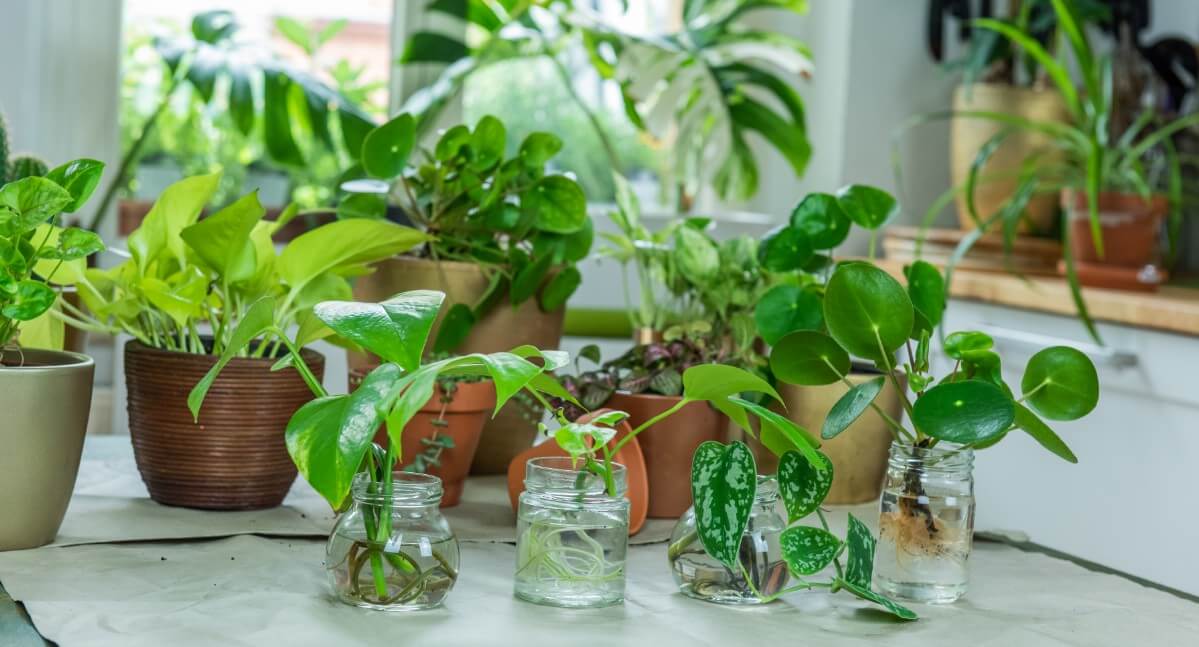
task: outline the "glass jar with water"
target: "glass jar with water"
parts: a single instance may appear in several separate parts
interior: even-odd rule
[[[965,594],[968,586],[968,559],[971,553],[974,512],[973,479],[973,450],[956,446],[919,447],[908,444],[892,443],[890,451],[888,468],[882,496],[878,543],[875,556],[874,583],[881,592],[889,597],[928,603],[952,603]]]
[[[625,568],[629,529],[629,502],[625,496],[626,471],[623,465],[612,464],[614,491],[610,492],[601,477],[583,469],[566,457],[542,457],[529,460],[526,466],[525,489],[519,498],[517,536],[517,560],[514,589],[515,597],[538,604],[563,607],[603,607],[624,602]]]
[[[383,611],[406,611],[433,608],[441,604],[456,582],[460,559],[458,543],[448,523],[438,509],[443,491],[440,479],[432,475],[406,472],[395,472],[390,485],[370,481],[365,473],[357,475],[351,488],[352,506],[339,517],[327,544],[326,567],[335,597],[348,604]]]

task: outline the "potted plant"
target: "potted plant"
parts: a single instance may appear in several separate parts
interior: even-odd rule
[[[350,193],[339,207],[339,214],[381,219],[390,200],[429,237],[425,244],[409,253],[380,263],[377,273],[355,283],[355,298],[376,301],[405,290],[433,289],[447,293],[450,304],[436,322],[433,345],[434,353],[494,352],[525,344],[554,349],[560,342],[565,303],[582,280],[575,263],[587,256],[593,236],[582,190],[570,177],[547,171],[547,164],[563,145],[556,136],[537,132],[524,139],[514,156],[506,156],[507,136],[502,122],[486,116],[472,129],[460,124],[444,132],[433,149],[413,152],[417,125],[410,114],[402,114],[369,133],[362,147],[360,172],[376,181],[347,185],[381,193]],[[515,401],[485,428],[472,471],[484,473],[503,473],[514,454],[530,445],[536,432],[533,402]],[[359,373],[369,369],[375,361],[358,355],[350,361]]]
[[[105,248],[99,237],[90,232],[57,226],[63,213],[74,213],[84,204],[98,183],[103,164],[82,158],[49,171],[45,177],[29,176],[0,185],[0,403],[5,421],[0,430],[0,506],[5,520],[0,526],[0,551],[29,548],[52,542],[60,526],[73,490],[90,411],[94,366],[91,357],[52,349],[54,340],[61,349],[62,322],[54,318],[64,301],[58,298],[62,287],[80,279],[87,257]]]
[[[425,239],[420,232],[387,222],[360,220],[331,223],[300,236],[277,253],[271,235],[289,219],[262,221],[264,210],[253,192],[203,220],[196,220],[218,186],[217,174],[184,179],[166,189],[128,243],[132,259],[109,270],[89,269],[78,288],[90,314],[64,304],[67,321],[92,330],[131,335],[124,354],[131,439],[140,472],[153,499],[164,504],[213,509],[245,509],[278,506],[295,479],[281,433],[292,413],[309,399],[307,386],[296,372],[271,371],[289,341],[280,334],[245,340],[237,337],[243,321],[268,322],[283,328],[298,325],[300,347],[329,333],[312,314],[312,306],[320,300],[350,296],[349,276],[369,271],[369,264],[410,248]],[[207,408],[187,395],[200,378],[211,392]],[[302,353],[317,379],[323,371],[323,357],[310,349]],[[203,324],[211,328],[211,334],[201,334]]]
[[[329,395],[304,365],[297,340],[285,342],[289,353],[279,364],[296,368],[316,396],[292,415],[285,432],[287,450],[303,477],[336,509],[343,509],[348,496],[353,502],[339,518],[328,542],[326,565],[334,595],[347,604],[381,610],[418,610],[440,605],[458,579],[458,544],[449,526],[437,509],[443,490],[436,476],[396,471],[406,431],[417,414],[435,395],[439,378],[484,375],[494,383],[497,408],[522,389],[538,400],[567,395],[547,373],[565,364],[565,353],[522,346],[508,352],[464,355],[423,364],[426,346],[446,295],[433,291],[409,291],[378,303],[325,301],[314,306],[314,317],[338,336],[383,359],[351,394]],[[286,340],[284,328],[269,319],[244,319],[238,325],[235,339],[240,343],[264,335]],[[387,438],[382,446],[371,442],[382,423],[387,422]],[[203,401],[207,384],[201,381],[190,394],[193,402]],[[250,307],[268,313],[275,308],[267,296]],[[224,360],[240,350],[235,343],[225,350]]]
[[[1032,356],[1021,379],[1019,399],[1003,380],[1000,357],[992,348],[992,339],[980,332],[957,332],[944,337],[943,350],[955,363],[952,371],[937,380],[930,370],[932,315],[944,307],[943,283],[934,267],[922,263],[909,269],[907,290],[886,272],[864,261],[839,264],[826,286],[823,311],[828,333],[813,331],[794,332],[773,348],[770,360],[773,371],[783,381],[805,384],[846,383],[852,355],[872,362],[882,375],[851,388],[832,406],[821,430],[821,438],[834,438],[875,403],[884,382],[889,380],[901,394],[911,429],[879,411],[890,427],[894,438],[881,505],[880,540],[874,571],[875,582],[886,595],[925,602],[953,602],[966,592],[973,517],[973,481],[971,470],[974,452],[993,445],[1015,430],[1023,430],[1052,452],[1073,463],[1078,459],[1044,420],[1075,420],[1091,412],[1098,400],[1098,379],[1092,362],[1077,349],[1061,346],[1047,348]],[[905,374],[914,398],[898,382]]]

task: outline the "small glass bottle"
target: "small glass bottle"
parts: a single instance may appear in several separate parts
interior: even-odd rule
[[[609,493],[601,477],[585,470],[566,457],[542,457],[529,460],[526,466],[525,491],[521,494],[518,508],[517,557],[514,591],[516,597],[536,604],[564,607],[600,607],[622,603],[624,599],[626,561],[629,530],[629,502],[626,496],[626,471],[623,465],[613,465],[614,494]]]
[[[351,489],[352,505],[339,517],[327,544],[326,567],[333,592],[338,599],[350,605],[385,611],[422,610],[439,606],[456,583],[460,557],[457,539],[439,509],[443,491],[440,479],[432,475],[395,471],[390,493],[386,492],[384,484],[371,482],[364,473],[356,476]]]
[[[925,603],[952,603],[966,594],[968,583],[968,559],[971,553],[974,515],[973,477],[973,450],[956,446],[921,448],[908,444],[892,443],[881,502],[879,534],[874,570],[874,582],[879,591],[889,597]]]
[[[668,550],[668,557],[673,575],[680,592],[691,597],[716,603],[741,605],[762,603],[757,593],[768,596],[780,591],[788,583],[789,573],[781,554],[780,535],[786,527],[785,521],[778,511],[779,491],[774,477],[759,475],[754,503],[739,550],[740,569],[730,569],[707,553],[697,533],[694,507],[690,508],[680,519],[673,530]],[[745,576],[746,572],[752,580],[752,588]]]

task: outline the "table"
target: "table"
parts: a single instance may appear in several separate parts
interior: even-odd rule
[[[544,645],[602,641],[621,644],[709,646],[755,643],[838,645],[992,645],[1193,645],[1199,633],[1199,603],[1107,573],[1090,571],[1066,559],[1020,549],[1002,541],[978,541],[972,560],[972,590],[956,605],[937,607],[912,605],[922,618],[914,623],[899,623],[844,594],[799,593],[761,609],[730,608],[695,601],[676,593],[659,536],[670,523],[647,527],[629,553],[627,602],[622,606],[593,610],[559,610],[522,603],[510,595],[515,553],[510,537],[511,512],[504,523],[459,528],[463,554],[460,580],[443,609],[415,614],[369,613],[334,602],[328,594],[321,565],[324,542],[309,529],[285,526],[282,514],[304,509],[307,495],[299,485],[282,510],[266,513],[271,533],[241,534],[213,531],[210,537],[112,543],[91,542],[0,554],[0,582],[32,617],[32,626],[11,599],[0,593],[0,645],[43,645],[37,632],[60,645],[327,645],[331,644]],[[63,528],[79,528],[77,510],[84,511],[99,498],[132,489],[122,439],[89,440],[77,494]],[[495,481],[472,481],[466,490],[476,504],[490,500],[495,519],[505,503]],[[133,495],[126,497],[138,510],[158,507]],[[847,509],[833,509],[833,526],[844,526]],[[854,511],[870,522],[871,505]],[[205,518],[223,513],[176,511]]]

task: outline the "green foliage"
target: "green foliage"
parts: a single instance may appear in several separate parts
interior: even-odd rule
[[[727,445],[707,440],[697,448],[693,456],[692,469],[692,490],[698,534],[707,553],[730,568],[737,564],[740,545],[755,497],[757,473],[752,453],[745,444],[737,442]]]
[[[853,386],[848,392],[837,401],[827,414],[821,430],[821,437],[826,440],[834,438],[856,421],[875,400],[885,384],[885,378],[881,376]]]
[[[48,173],[49,169],[48,165],[42,159],[29,155],[19,155],[11,158],[8,164],[6,176],[10,182],[31,177],[43,177]]]
[[[870,359],[887,368],[891,366],[893,353],[906,343],[912,331],[914,312],[912,303],[903,287],[886,272],[868,263],[856,262],[841,265],[829,280],[825,294],[824,313],[829,332],[834,339],[853,355]]]

